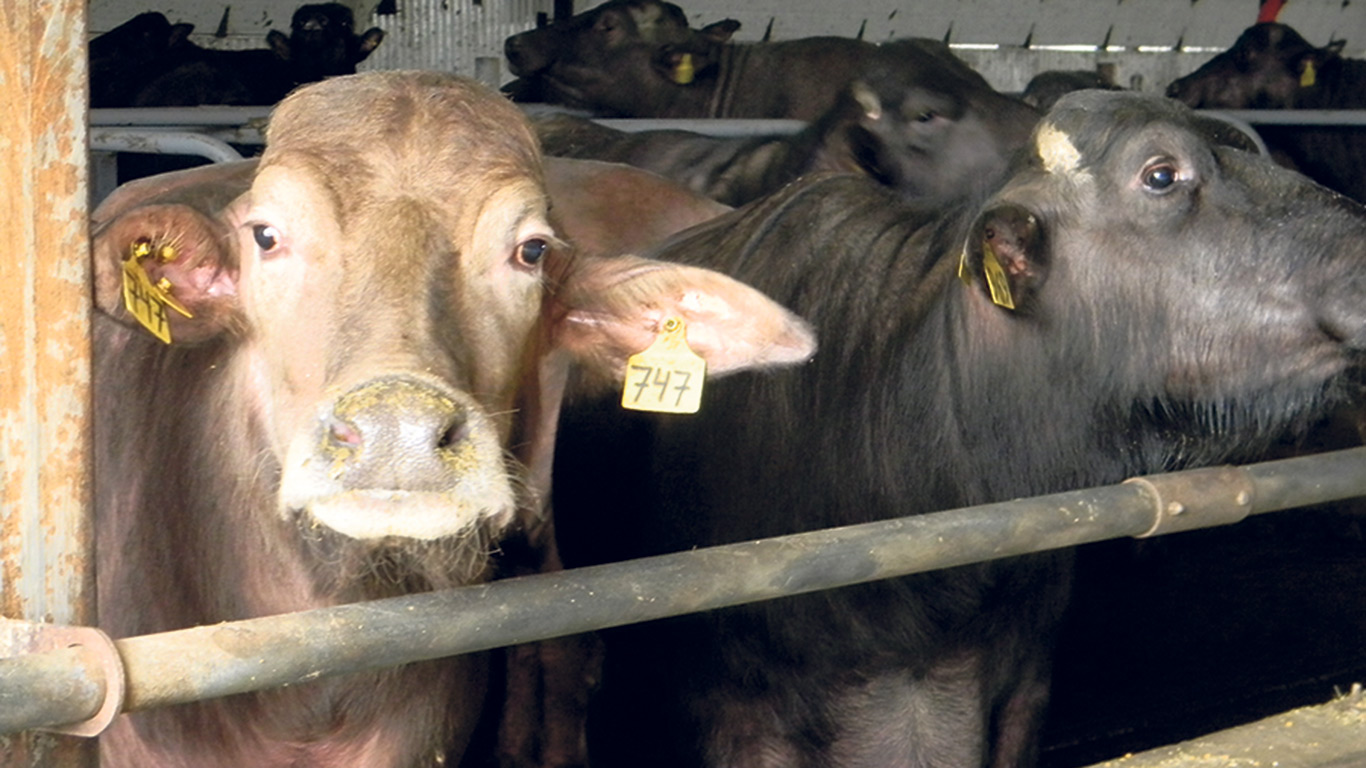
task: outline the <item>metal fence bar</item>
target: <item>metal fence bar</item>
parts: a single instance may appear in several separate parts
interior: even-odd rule
[[[40,0],[0,5],[0,134],[5,145],[0,154],[0,238],[6,248],[0,256],[0,614],[36,622],[89,623],[95,619],[90,492],[90,284],[86,160],[87,57],[85,48],[87,3],[83,0]],[[34,733],[0,739],[0,765],[50,768],[95,765],[95,746],[79,740]],[[0,655],[34,650],[23,635],[12,645],[0,636]]]
[[[1247,110],[1212,110],[1255,125],[1320,126],[1357,127],[1366,126],[1366,110],[1310,110],[1251,109]]]
[[[126,710],[137,710],[311,681],[325,676],[459,654],[970,563],[1126,536],[1143,536],[1234,522],[1250,515],[1366,494],[1366,449],[1362,448],[1242,467],[1224,467],[1151,476],[1123,484],[825,530],[454,589],[181,630],[114,641],[127,673]],[[54,660],[34,654],[0,663],[0,690],[11,690],[12,681],[33,677],[32,665],[54,668]],[[0,708],[0,733],[51,724]],[[78,719],[99,703],[72,697],[63,716]],[[94,678],[103,673],[80,664],[64,667],[63,676]]]
[[[171,154],[203,157],[216,163],[242,160],[242,155],[225,142],[201,133],[185,131],[134,130],[98,128],[91,130],[89,140],[90,149],[96,151]]]

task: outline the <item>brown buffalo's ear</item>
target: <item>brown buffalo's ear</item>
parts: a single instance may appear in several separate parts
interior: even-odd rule
[[[990,208],[979,216],[969,233],[959,270],[960,277],[970,285],[979,285],[999,307],[1014,310],[1024,307],[1046,280],[1048,268],[1043,231],[1037,216],[1020,206],[1007,204]]]
[[[650,347],[668,329],[681,322],[689,349],[706,361],[708,375],[715,376],[740,370],[795,364],[808,359],[815,351],[815,337],[807,323],[756,290],[722,274],[704,269],[627,256],[610,259],[578,259],[550,297],[553,347],[568,351],[595,378],[622,382],[628,358]]]
[[[99,310],[126,324],[144,326],[153,334],[169,342],[198,342],[232,329],[239,318],[236,291],[238,264],[234,240],[221,212],[248,189],[255,162],[209,166],[141,180],[121,187],[92,214],[92,256],[94,263],[96,305]]]

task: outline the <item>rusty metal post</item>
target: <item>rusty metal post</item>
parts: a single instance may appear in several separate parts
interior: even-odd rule
[[[26,3],[0,3],[0,211],[0,429],[0,616],[39,622],[90,624],[95,619],[89,464],[90,360],[90,283],[88,254],[86,0],[36,0]],[[29,733],[0,739],[0,764],[7,766],[94,766],[96,744],[76,737]]]

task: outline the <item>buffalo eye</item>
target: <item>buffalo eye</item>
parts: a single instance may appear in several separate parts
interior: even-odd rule
[[[281,238],[278,229],[270,225],[258,224],[252,227],[252,233],[254,241],[263,254],[267,254],[279,247]]]
[[[1145,189],[1158,193],[1165,193],[1179,180],[1179,174],[1177,168],[1170,163],[1163,162],[1151,165],[1144,169],[1141,176],[1141,181]]]
[[[527,267],[535,267],[550,250],[550,245],[545,239],[533,238],[517,245],[516,258],[519,263]]]
[[[932,110],[926,110],[917,115],[915,119],[917,122],[924,123],[934,120],[938,115]]]

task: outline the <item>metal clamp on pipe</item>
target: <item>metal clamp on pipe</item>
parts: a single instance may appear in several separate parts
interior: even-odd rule
[[[58,726],[35,726],[36,730],[93,738],[102,733],[122,710],[126,693],[126,679],[123,662],[112,639],[99,628],[55,625],[0,618],[0,662],[12,662],[0,667],[14,674],[0,673],[0,679],[40,677],[52,687],[38,697],[50,699],[37,705],[43,711],[34,717],[35,721],[62,722],[60,713],[70,713],[71,722]],[[54,658],[51,665],[42,663],[45,657],[64,657],[74,653],[76,660],[74,666],[63,658]],[[74,720],[85,715],[90,715],[82,720]]]
[[[1123,483],[1138,486],[1153,501],[1154,513],[1152,526],[1135,538],[1142,538],[1239,522],[1250,514],[1255,498],[1255,485],[1250,475],[1240,467],[1222,466],[1144,477],[1130,478]]]

